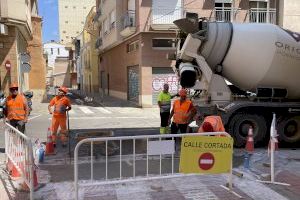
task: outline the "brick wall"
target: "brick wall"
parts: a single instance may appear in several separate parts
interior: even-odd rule
[[[17,44],[16,37],[16,28],[13,26],[9,26],[9,27],[8,31],[9,35],[0,35],[0,39],[1,47],[3,44],[3,48],[0,48],[0,76],[1,90],[8,94],[8,88],[11,82],[16,82],[18,81],[17,76],[17,58],[16,53],[17,55],[16,42]],[[11,63],[11,67],[12,65],[10,72],[6,70],[5,65],[5,63],[8,59]]]
[[[29,89],[33,91],[34,93],[34,98],[38,99],[42,99],[45,93],[46,81],[46,65],[45,60],[43,56],[42,35],[41,33],[42,23],[42,19],[39,17],[32,17],[33,37],[32,42],[31,40],[28,44],[28,50],[30,54],[31,58],[31,70],[29,74]]]

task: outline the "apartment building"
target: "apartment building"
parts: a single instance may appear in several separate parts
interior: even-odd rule
[[[72,38],[76,37],[78,35],[82,32],[85,22],[86,17],[88,14],[91,8],[96,5],[96,0],[60,0],[58,1],[59,23],[59,27],[60,41],[61,43],[66,44],[72,42]]]
[[[94,95],[95,93],[99,93],[99,80],[98,76],[99,72],[98,59],[98,55],[96,47],[97,33],[96,25],[94,23],[94,18],[96,15],[96,6],[95,6],[90,9],[90,11],[88,15],[87,15],[84,27],[82,34],[82,44],[80,52],[82,71],[83,75],[82,86],[83,90],[90,95]]]
[[[279,13],[280,7],[279,0],[167,0],[128,0],[124,1],[112,0],[97,0],[97,14],[94,18],[99,28],[99,36],[96,43],[99,54],[99,67],[100,87],[106,94],[134,102],[143,107],[152,106],[157,103],[157,94],[162,88],[163,83],[170,83],[171,94],[177,92],[178,86],[178,81],[172,70],[173,62],[166,59],[167,54],[175,51],[175,45],[174,40],[176,36],[176,28],[173,24],[174,20],[184,17],[186,12],[195,12],[211,21],[220,21],[224,22],[229,21],[237,23],[268,23],[279,24],[280,18]],[[281,19],[282,23],[288,23]],[[287,6],[291,4],[283,4]]]
[[[1,63],[0,72],[0,82],[1,90],[8,92],[8,87],[11,82],[18,82],[21,91],[31,90],[35,93],[34,98],[38,97],[42,98],[45,91],[45,61],[43,57],[41,34],[42,20],[38,15],[38,1],[36,0],[21,1],[15,0],[1,0],[0,5],[0,65]],[[26,64],[22,64],[21,59],[30,63],[30,65]]]
[[[47,73],[46,80],[46,84],[52,86],[53,86],[54,82],[54,74],[55,76],[54,69],[55,63],[57,58],[59,57],[64,58],[68,58],[69,56],[69,51],[67,51],[65,45],[58,43],[54,41],[49,41],[51,42],[44,43],[43,46],[44,54],[46,58]]]

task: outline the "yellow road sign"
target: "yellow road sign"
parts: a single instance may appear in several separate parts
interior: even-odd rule
[[[233,147],[233,139],[229,137],[207,136],[186,136],[182,138],[181,148],[180,163],[180,167],[179,171],[182,173],[202,173],[207,174],[230,173],[232,163]]]

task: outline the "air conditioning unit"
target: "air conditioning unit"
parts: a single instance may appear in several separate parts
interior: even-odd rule
[[[8,26],[4,24],[1,24],[0,22],[0,34],[4,35],[8,35]]]

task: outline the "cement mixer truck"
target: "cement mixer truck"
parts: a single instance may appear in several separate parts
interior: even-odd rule
[[[204,19],[199,20],[197,15],[190,15],[190,17],[174,21],[180,30],[178,36],[177,44],[175,72],[178,74],[181,86],[191,91],[191,96],[198,108],[199,113],[205,115],[220,115],[222,118],[228,132],[233,136],[235,145],[240,147],[245,144],[249,126],[253,127],[254,143],[262,143],[268,139],[268,134],[272,119],[272,114],[277,113],[277,132],[280,140],[286,143],[298,143],[300,139],[300,35],[272,24],[264,24],[252,23],[238,24],[223,22],[208,22]]]

